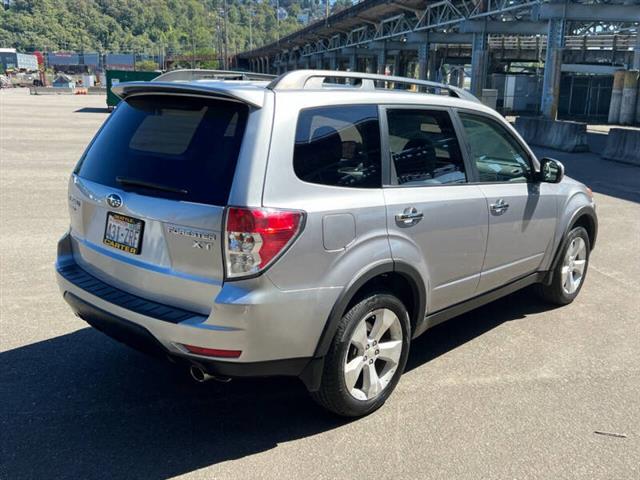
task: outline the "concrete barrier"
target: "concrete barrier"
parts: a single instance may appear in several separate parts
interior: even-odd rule
[[[563,121],[554,121],[546,119],[533,117],[517,117],[515,127],[520,134],[528,143],[549,148],[570,152],[584,152],[589,150],[587,138],[586,124],[577,122]]]
[[[609,132],[605,149],[601,156],[605,159],[628,163],[640,166],[640,129],[632,129],[612,128]]]
[[[100,87],[95,86],[91,87],[88,87],[88,94],[91,95],[106,95],[107,92],[106,87]]]
[[[63,94],[70,95],[74,94],[74,88],[52,87],[30,87],[29,89],[31,95],[56,95]]]

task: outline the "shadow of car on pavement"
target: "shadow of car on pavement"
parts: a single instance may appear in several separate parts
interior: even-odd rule
[[[230,460],[273,449],[280,443],[310,436],[346,425],[350,421],[333,416],[314,404],[299,381],[292,378],[238,379],[228,384],[209,382],[203,385],[194,383],[185,370],[144,356],[112,341],[93,329],[83,328],[75,332],[1,353],[0,377],[3,433],[0,441],[6,478],[131,478],[164,479]],[[434,328],[414,342],[407,369],[411,370],[508,321],[517,320],[544,308],[525,290]]]

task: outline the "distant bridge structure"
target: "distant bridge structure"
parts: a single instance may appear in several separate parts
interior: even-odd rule
[[[238,55],[235,61],[254,72],[280,74],[292,69],[306,68],[363,71],[409,76],[432,80],[443,80],[440,66],[470,65],[470,89],[478,97],[487,86],[489,74],[507,71],[510,64],[526,62],[544,64],[539,108],[546,117],[556,118],[561,72],[612,74],[615,69],[640,68],[640,0],[363,0],[355,5],[310,25],[275,42]],[[448,82],[464,85],[464,68],[451,68]]]

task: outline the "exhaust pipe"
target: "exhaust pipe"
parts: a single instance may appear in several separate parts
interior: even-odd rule
[[[231,381],[231,377],[224,377],[212,375],[209,374],[200,367],[196,365],[191,365],[189,369],[189,373],[193,380],[199,383],[203,383],[211,380],[215,380],[222,383],[227,383]]]

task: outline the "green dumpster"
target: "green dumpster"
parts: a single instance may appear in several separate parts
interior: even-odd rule
[[[160,75],[162,71],[140,71],[118,70],[106,70],[107,94],[107,108],[112,109],[119,103],[120,99],[117,95],[112,92],[111,87],[120,83],[136,81],[149,81]]]

